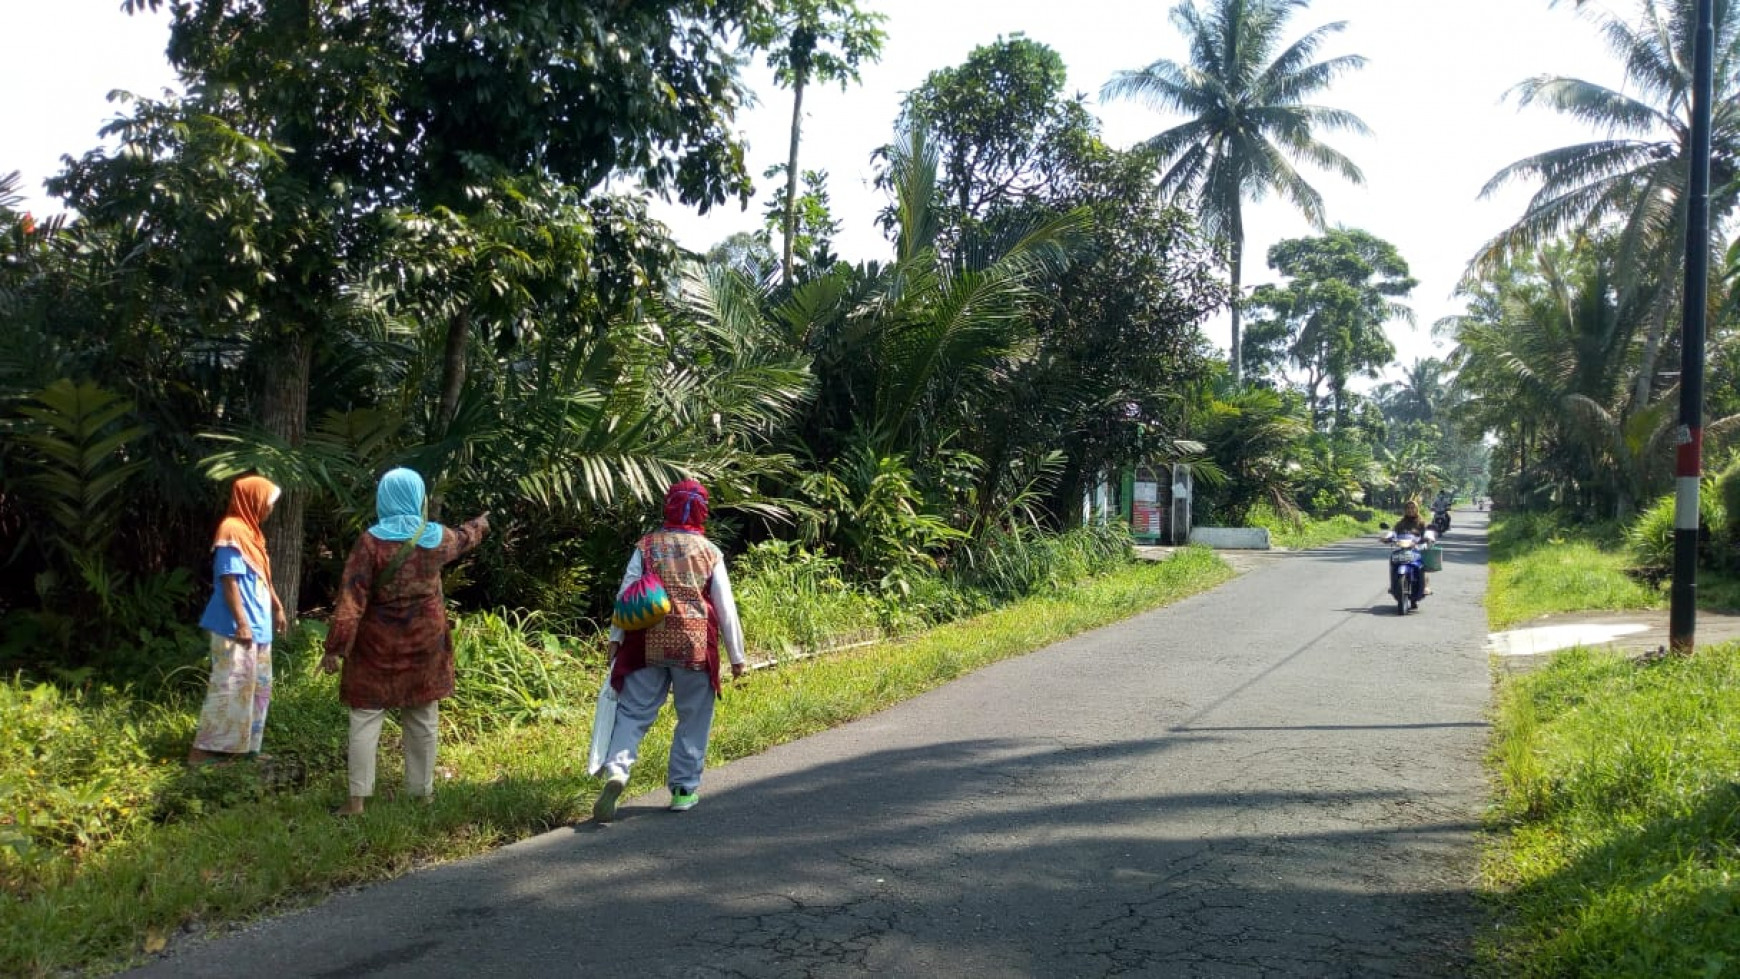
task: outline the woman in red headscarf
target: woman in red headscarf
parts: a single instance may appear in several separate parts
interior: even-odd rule
[[[260,476],[247,476],[232,484],[230,504],[213,540],[213,594],[199,623],[210,635],[210,671],[208,689],[188,762],[196,765],[260,753],[272,686],[271,647],[275,632],[287,628],[285,611],[272,585],[270,563],[262,528],[282,490]]]
[[[671,612],[650,628],[627,633],[613,626],[609,644],[611,667],[609,682],[618,694],[616,714],[604,767],[607,781],[592,811],[598,822],[612,821],[642,739],[669,695],[674,703],[678,718],[670,749],[667,782],[671,792],[670,811],[684,812],[696,805],[715,703],[720,691],[720,644],[725,645],[734,678],[743,674],[745,663],[742,634],[722,552],[705,537],[709,498],[706,489],[692,479],[673,484],[666,497],[662,529],[641,538],[631,556],[619,594],[639,580],[647,567],[656,570],[672,603]]]

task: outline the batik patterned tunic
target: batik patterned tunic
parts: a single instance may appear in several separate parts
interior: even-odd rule
[[[344,658],[339,697],[348,706],[367,710],[417,706],[451,696],[454,690],[454,655],[441,581],[442,567],[475,548],[488,530],[485,522],[476,519],[458,528],[445,528],[441,543],[433,548],[413,547],[390,581],[379,583],[382,572],[402,549],[403,542],[385,541],[365,533],[355,545],[346,564],[341,592],[325,645],[326,651]]]

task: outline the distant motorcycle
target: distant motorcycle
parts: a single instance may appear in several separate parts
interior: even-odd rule
[[[1389,558],[1389,591],[1397,606],[1398,615],[1405,615],[1412,610],[1417,610],[1425,594],[1424,553],[1435,545],[1436,533],[1429,529],[1422,535],[1386,533],[1381,539],[1393,545]],[[1379,524],[1384,531],[1389,531],[1389,524]]]
[[[1441,537],[1449,532],[1451,525],[1450,506],[1446,505],[1441,508],[1434,508],[1434,514],[1431,523],[1431,528]]]

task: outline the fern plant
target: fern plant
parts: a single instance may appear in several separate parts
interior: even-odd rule
[[[124,509],[126,484],[143,468],[143,461],[129,458],[128,448],[147,433],[143,426],[133,423],[134,403],[89,381],[78,383],[64,378],[39,391],[19,407],[18,440],[26,449],[22,459],[25,472],[18,481],[30,508],[47,519],[52,528],[47,533],[65,557],[76,564],[106,551]]]

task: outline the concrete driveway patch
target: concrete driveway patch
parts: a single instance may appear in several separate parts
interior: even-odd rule
[[[1586,622],[1536,626],[1489,634],[1487,648],[1492,654],[1502,656],[1522,656],[1539,655],[1577,646],[1607,645],[1622,637],[1647,632],[1650,627],[1643,623],[1627,623]]]

